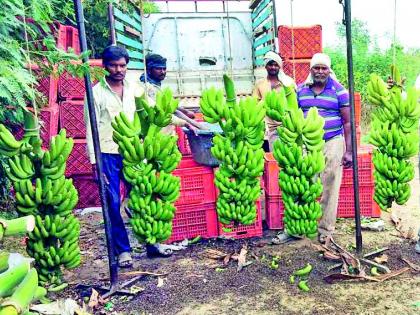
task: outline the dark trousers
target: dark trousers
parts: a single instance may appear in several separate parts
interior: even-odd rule
[[[109,209],[110,220],[111,222],[112,236],[116,253],[118,255],[124,252],[131,252],[128,236],[120,210],[121,201],[120,194],[120,181],[124,178],[122,171],[123,166],[122,161],[122,157],[118,154],[102,153],[103,166],[103,170],[108,182],[106,185],[107,189],[107,198]]]

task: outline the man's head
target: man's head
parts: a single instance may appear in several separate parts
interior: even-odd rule
[[[164,80],[166,76],[166,63],[167,59],[162,57],[161,55],[155,54],[148,54],[146,57],[146,62],[147,74],[151,79],[155,81],[160,82]]]
[[[283,63],[281,58],[278,54],[274,53],[276,52],[268,51],[264,57],[265,67],[269,76],[277,77],[278,76]]]
[[[326,83],[331,72],[331,61],[329,56],[325,54],[321,53],[317,53],[313,55],[313,56],[310,63],[310,68],[312,79],[315,85],[316,84],[324,84]]]
[[[102,61],[105,68],[109,73],[107,78],[113,81],[120,81],[124,80],[126,73],[127,69],[127,65],[129,61],[129,56],[125,48],[117,46],[109,46],[104,49],[102,56]]]

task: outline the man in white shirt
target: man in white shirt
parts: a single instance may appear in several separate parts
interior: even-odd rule
[[[107,46],[103,53],[103,66],[109,73],[104,80],[93,87],[93,91],[94,105],[97,119],[101,153],[103,164],[103,170],[106,180],[107,196],[111,225],[112,235],[114,242],[116,254],[118,255],[118,262],[120,267],[128,267],[132,266],[131,249],[127,232],[120,211],[120,180],[123,179],[122,170],[122,158],[118,151],[118,146],[112,139],[113,130],[111,123],[120,112],[124,112],[129,117],[133,117],[136,109],[134,95],[135,89],[125,79],[129,57],[127,52],[124,48],[116,46]],[[85,101],[85,117],[87,136],[86,134],[88,151],[94,174],[96,174],[96,165],[87,103]]]

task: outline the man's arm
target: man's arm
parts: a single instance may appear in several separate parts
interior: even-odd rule
[[[84,107],[84,116],[86,128],[86,135],[87,149],[89,158],[92,165],[96,165],[96,161],[94,151],[93,141],[91,128],[89,110],[86,98],[85,100]],[[96,115],[97,122],[99,123],[100,115],[100,111],[94,96],[94,107]]]
[[[352,151],[351,130],[351,121],[350,108],[349,106],[345,106],[340,109],[344,131],[344,135],[346,147],[345,153],[344,153],[342,161],[344,168],[350,168],[352,165]]]
[[[252,96],[257,98],[259,102],[262,98],[262,96],[260,91],[258,81],[254,87],[254,89],[252,95]]]

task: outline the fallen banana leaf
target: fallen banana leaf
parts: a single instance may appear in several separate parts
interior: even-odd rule
[[[420,265],[415,264],[410,261],[406,258],[403,258],[402,256],[401,260],[408,264],[414,271],[419,272],[420,272]]]
[[[377,263],[382,264],[382,263],[386,263],[388,262],[388,258],[390,258],[385,254],[382,255],[377,257],[376,256],[373,260]]]
[[[247,245],[243,245],[243,247],[241,249],[240,253],[238,257],[238,263],[237,272],[241,271],[244,267],[248,265],[246,261],[246,256],[248,251],[247,249]]]
[[[335,261],[341,261],[341,257],[340,256],[333,253],[329,251],[327,251],[323,253],[323,257],[328,260]]]
[[[207,249],[200,254],[206,258],[218,260],[220,259],[224,259],[228,254],[224,252],[218,250],[212,249]]]
[[[355,275],[340,273],[330,274],[323,278],[326,282],[331,284],[335,282],[342,281],[363,281],[365,280],[377,282],[382,282],[389,279],[397,276],[410,270],[409,266],[401,269],[389,273],[374,277],[365,275]]]
[[[223,262],[223,264],[225,265],[229,265],[228,264],[232,256],[232,254],[228,254],[224,257]]]

